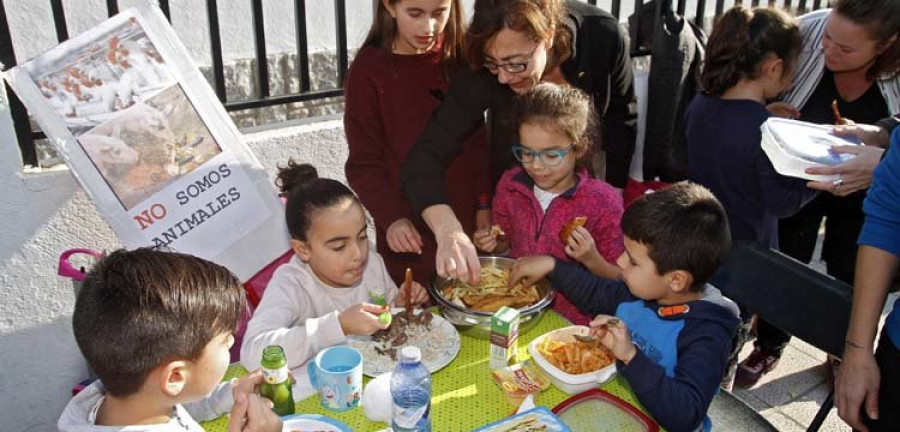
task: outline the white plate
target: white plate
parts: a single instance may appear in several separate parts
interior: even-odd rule
[[[350,432],[353,430],[343,423],[334,419],[320,415],[310,414],[299,414],[288,416],[283,418],[283,432]]]
[[[422,352],[423,362],[428,370],[433,373],[448,365],[458,354],[461,346],[460,335],[456,328],[444,318],[435,314],[430,325],[430,330],[424,334],[411,335],[403,346],[412,345],[419,347]],[[374,350],[377,344],[368,336],[351,336],[347,338],[349,345],[359,350],[363,355],[363,374],[370,377],[375,377],[384,373],[393,371],[397,361],[391,359],[388,354],[379,354]],[[393,308],[392,313],[401,312],[403,308]],[[396,347],[399,356],[400,347]],[[415,310],[417,315],[421,310]]]

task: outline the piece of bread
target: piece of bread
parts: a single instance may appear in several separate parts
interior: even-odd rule
[[[560,240],[564,243],[567,243],[569,238],[574,230],[579,227],[582,227],[586,224],[587,220],[586,216],[578,216],[566,223],[560,231],[559,236]]]
[[[505,233],[499,225],[492,225],[490,229],[490,234],[495,238],[501,237],[505,237]]]

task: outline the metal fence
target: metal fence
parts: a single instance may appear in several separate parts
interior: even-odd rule
[[[252,25],[255,49],[255,62],[258,93],[255,98],[238,101],[227,101],[218,6],[216,0],[205,0],[212,62],[212,87],[228,112],[240,110],[268,107],[339,96],[343,95],[343,85],[348,65],[346,6],[345,0],[334,0],[337,56],[337,73],[335,89],[312,91],[310,87],[310,65],[306,26],[306,0],[293,0],[297,55],[296,59],[300,86],[299,92],[274,96],[270,94],[270,84],[266,47],[263,8],[263,0],[250,0],[252,7]],[[10,108],[24,165],[38,166],[38,157],[35,141],[44,138],[43,132],[33,130],[26,109],[7,85]],[[17,63],[3,0],[0,0],[0,64],[7,68],[14,67]],[[647,8],[652,8],[654,16],[660,16],[663,7],[674,7],[678,15],[685,15],[688,0],[665,0],[646,3],[642,0],[633,0],[635,16]],[[50,0],[57,40],[61,43],[69,38],[64,0]],[[693,14],[695,23],[703,29],[707,26],[707,4],[714,1],[714,17],[720,16],[725,10],[725,0],[694,0],[696,7]],[[650,55],[648,44],[641,40],[647,34],[641,32],[641,20],[637,19],[629,30],[632,40],[632,56]],[[802,12],[823,7],[827,0],[797,0],[795,10]],[[106,0],[106,13],[111,17],[119,12],[118,0]],[[622,0],[611,0],[610,11],[618,20],[621,16]],[[164,15],[170,20],[170,1],[158,0],[159,5]],[[794,0],[781,0],[777,5],[790,9],[795,9]],[[751,0],[750,6],[760,6],[760,0]],[[763,4],[776,5],[776,0],[769,0]],[[597,6],[598,0],[586,0],[593,5]],[[742,0],[734,0],[734,4],[741,4]]]

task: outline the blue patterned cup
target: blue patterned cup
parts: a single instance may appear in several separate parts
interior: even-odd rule
[[[362,392],[362,374],[363,358],[360,352],[354,348],[347,346],[333,346],[319,351],[315,357],[307,363],[307,371],[312,385],[319,393],[320,401],[325,408],[335,411],[345,411],[357,407],[360,401]]]

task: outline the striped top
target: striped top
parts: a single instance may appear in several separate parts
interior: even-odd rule
[[[822,41],[828,17],[832,11],[831,9],[824,9],[799,16],[799,23],[802,40],[802,47],[792,84],[780,99],[801,110],[819,84],[823,76],[825,67],[825,57],[822,51]],[[890,113],[900,113],[900,79],[896,78],[880,77],[877,81],[880,91],[886,102]]]

